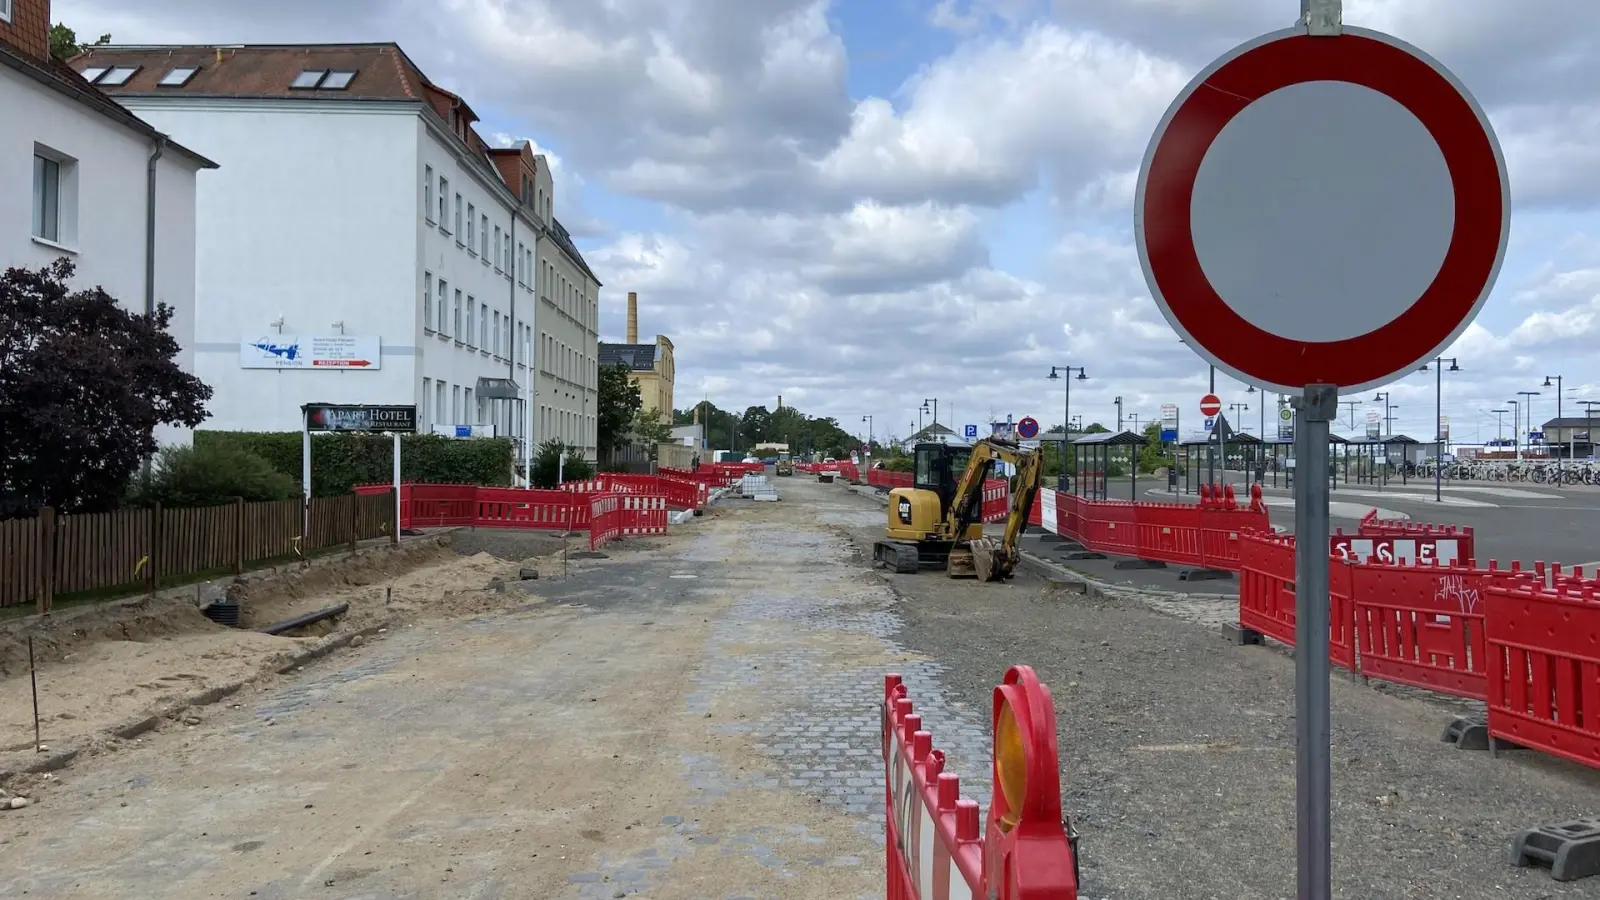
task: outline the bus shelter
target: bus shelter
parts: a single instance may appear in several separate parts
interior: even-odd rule
[[[1177,443],[1177,467],[1182,475],[1182,493],[1193,493],[1202,484],[1213,478],[1219,483],[1229,483],[1228,471],[1243,475],[1242,483],[1250,482],[1252,473],[1260,470],[1263,450],[1262,442],[1257,436],[1242,432],[1225,432],[1219,435],[1214,431],[1195,433],[1182,438]],[[1215,472],[1210,471],[1208,464],[1214,458]],[[1176,490],[1178,485],[1170,483],[1169,488]]]
[[[1120,458],[1128,469],[1130,499],[1137,500],[1138,451],[1147,443],[1145,437],[1130,431],[1106,432],[1082,435],[1071,442],[1074,465],[1074,494],[1092,500],[1108,500],[1109,478],[1112,464]]]
[[[1330,432],[1328,441],[1329,447],[1329,466],[1328,475],[1331,487],[1336,489],[1339,483],[1341,464],[1344,469],[1344,480],[1348,486],[1350,478],[1351,440]],[[1296,472],[1293,438],[1284,438],[1273,442],[1283,448],[1274,455],[1276,467],[1273,472],[1273,487],[1279,487],[1279,475],[1282,475],[1282,487],[1288,488],[1293,485]]]
[[[1384,486],[1397,475],[1403,486],[1407,484],[1413,467],[1412,455],[1421,442],[1404,434],[1375,438],[1350,439],[1349,456],[1353,458],[1357,482]],[[1347,483],[1348,471],[1351,460],[1347,460]]]

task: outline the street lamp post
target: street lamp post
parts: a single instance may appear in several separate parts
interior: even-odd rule
[[[1117,410],[1117,419],[1116,432],[1121,433],[1123,429],[1123,399],[1120,395],[1113,400]]]
[[[1442,426],[1442,375],[1446,369],[1444,365],[1448,360],[1450,373],[1461,371],[1456,358],[1437,357],[1433,363],[1436,380],[1436,445],[1435,460],[1436,502],[1442,502],[1442,451],[1444,437]],[[1420,370],[1424,372],[1429,371],[1426,363]]]
[[[1530,436],[1530,441],[1529,450],[1532,450],[1531,440],[1533,415],[1532,408],[1532,397],[1540,395],[1540,391],[1518,391],[1518,395],[1525,398],[1523,403],[1522,410],[1526,423],[1526,428]]]
[[[1557,391],[1557,421],[1559,424],[1562,414],[1562,376],[1558,375],[1552,376],[1547,375],[1544,382],[1543,386],[1547,388],[1554,386]],[[1558,453],[1556,462],[1557,470],[1557,483],[1559,487],[1563,482],[1563,466],[1561,457]],[[1568,456],[1573,455],[1573,429],[1568,428]]]
[[[930,427],[936,428],[939,427],[938,416],[938,398],[930,398],[923,401],[922,411],[927,413],[930,403],[932,408],[932,419]]]
[[[1082,366],[1052,366],[1048,378],[1062,381],[1064,388],[1064,406],[1063,431],[1059,454],[1060,472],[1058,476],[1058,490],[1067,490],[1066,455],[1071,423],[1070,404],[1070,385],[1076,371],[1076,380],[1087,380],[1086,371]]]
[[[1497,421],[1496,446],[1501,446],[1501,441],[1503,441],[1503,415],[1511,411],[1507,409],[1495,409],[1488,411],[1496,415]]]
[[[1395,408],[1391,401],[1391,392],[1377,392],[1373,399],[1374,403],[1382,402],[1384,411],[1382,420],[1383,424],[1382,436],[1385,464],[1382,480],[1383,484],[1387,484],[1387,469],[1388,463],[1387,459],[1389,446],[1386,440],[1392,436],[1391,411]]]
[[[1509,400],[1505,402],[1512,407],[1513,423],[1514,461],[1522,461],[1522,452],[1520,442],[1521,414],[1521,405],[1519,400]]]
[[[870,458],[872,452],[874,431],[873,433],[873,416],[870,414],[863,416],[863,421],[869,425],[867,444],[867,454]]]

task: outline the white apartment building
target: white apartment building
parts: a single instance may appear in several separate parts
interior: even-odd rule
[[[216,164],[170,139],[116,103],[51,56],[49,46],[50,0],[0,0],[0,106],[5,124],[0,133],[0,267],[41,268],[65,256],[76,265],[75,286],[100,286],[126,306],[140,313],[162,302],[175,309],[171,329],[180,346],[179,365],[194,372],[196,179],[199,169],[216,169]],[[163,443],[187,441],[187,429],[163,427],[155,435]]]
[[[223,169],[199,191],[196,371],[216,391],[207,428],[265,431],[299,429],[302,403],[416,404],[420,426],[492,426],[498,434],[527,439],[531,419],[533,444],[557,437],[595,457],[596,368],[599,283],[555,218],[556,203],[547,161],[528,147],[490,148],[472,127],[478,118],[462,98],[431,83],[396,44],[287,46],[96,46],[71,62],[91,82],[132,70],[104,90],[129,110],[219,159]]]

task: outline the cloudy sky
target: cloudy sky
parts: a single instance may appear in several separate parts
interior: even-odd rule
[[[679,406],[706,396],[725,409],[784,401],[862,431],[905,435],[924,400],[939,399],[939,420],[951,426],[1030,414],[1051,426],[1062,418],[1062,388],[1045,377],[1052,365],[1085,365],[1090,379],[1072,382],[1072,409],[1090,421],[1114,421],[1113,397],[1146,421],[1167,401],[1182,406],[1187,429],[1206,385],[1207,367],[1178,342],[1147,292],[1132,245],[1132,193],[1144,147],[1167,104],[1206,62],[1240,41],[1294,22],[1296,0],[279,0],[270,4],[243,0],[55,0],[55,17],[88,37],[110,31],[118,43],[398,41],[433,80],[466,96],[483,116],[486,137],[529,138],[559,159],[557,210],[602,278],[602,339],[622,340],[626,291],[640,292],[642,332],[667,334],[677,346]],[[1464,371],[1446,376],[1443,406],[1457,440],[1494,438],[1497,409],[1531,389],[1536,422],[1555,415],[1555,389],[1541,387],[1546,375],[1565,375],[1567,414],[1600,395],[1600,103],[1592,88],[1600,71],[1600,4],[1547,0],[1345,0],[1345,22],[1388,31],[1425,49],[1457,73],[1490,114],[1507,157],[1515,206],[1511,246],[1493,298],[1453,350]],[[1434,378],[1415,374],[1392,385],[1396,431],[1432,436]],[[1224,403],[1248,403],[1251,431],[1260,407],[1242,385],[1218,376]],[[1367,393],[1345,421],[1375,407]]]

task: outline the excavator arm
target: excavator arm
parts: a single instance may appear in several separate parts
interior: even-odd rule
[[[996,462],[1008,463],[1017,470],[1011,486],[1007,515],[999,541],[988,537],[971,541],[968,547],[978,579],[985,581],[999,581],[1011,576],[1020,557],[1018,544],[1039,489],[1042,471],[1042,459],[1037,452],[1024,449],[1013,443],[994,438],[984,438],[975,443],[966,468],[956,487],[950,507],[948,526],[952,535],[963,535],[971,525],[981,521],[983,485]]]

